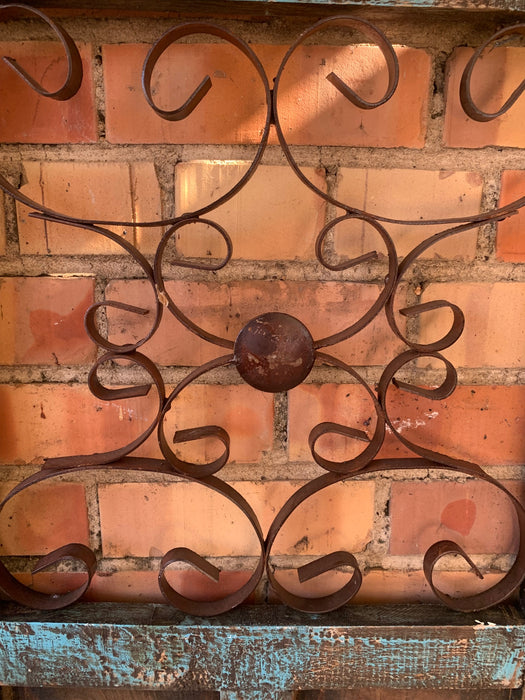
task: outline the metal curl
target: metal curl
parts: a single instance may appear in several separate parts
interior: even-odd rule
[[[112,352],[119,353],[134,352],[151,338],[157,330],[162,318],[163,306],[156,294],[155,275],[152,267],[145,257],[139,250],[123,237],[105,228],[86,222],[65,219],[56,215],[50,210],[43,208],[42,212],[33,213],[34,218],[46,221],[50,221],[63,225],[67,225],[99,234],[115,243],[125,250],[142,269],[151,287],[155,300],[155,313],[150,330],[145,336],[134,343],[128,343],[121,345],[111,342],[98,331],[96,316],[96,312],[99,308],[112,307],[140,315],[148,315],[150,310],[116,301],[107,300],[93,304],[87,309],[84,320],[84,324],[87,334],[96,345]]]
[[[381,224],[369,215],[363,214],[348,213],[330,222],[322,229],[317,238],[315,246],[316,255],[320,263],[329,269],[342,269],[359,264],[364,258],[368,259],[376,253],[370,253],[345,263],[345,267],[330,267],[324,258],[323,247],[326,237],[331,228],[344,221],[355,219],[361,220],[372,226],[380,235],[387,249],[388,263],[388,271],[383,289],[374,303],[366,313],[357,321],[345,329],[323,338],[314,341],[314,348],[320,348],[336,344],[351,337],[359,332],[369,324],[379,313],[392,295],[396,287],[397,269],[397,253],[392,238]]]
[[[96,571],[96,558],[91,549],[81,543],[71,543],[57,549],[42,557],[32,571],[33,574],[65,560],[75,560],[83,563],[86,569],[87,576],[86,581],[76,588],[65,593],[58,593],[47,594],[24,585],[17,580],[8,570],[2,562],[0,562],[0,591],[14,601],[24,606],[44,610],[57,610],[78,602],[86,592]]]
[[[199,85],[185,101],[181,107],[171,110],[163,110],[156,105],[153,98],[151,87],[151,79],[156,63],[169,46],[179,39],[194,34],[206,34],[218,37],[238,48],[252,63],[256,68],[260,76],[266,78],[265,74],[254,53],[248,44],[226,30],[216,25],[200,22],[182,24],[169,30],[152,46],[145,60],[142,73],[142,84],[144,94],[149,105],[159,117],[169,121],[179,121],[188,117],[194,110],[212,87],[212,82],[209,75],[205,76]]]
[[[108,353],[98,359],[90,370],[88,381],[88,386],[94,395],[104,401],[123,400],[135,397],[145,396],[149,391],[152,385],[142,385],[112,389],[108,389],[101,384],[97,376],[97,370],[104,363],[118,359],[125,359],[143,368],[150,376],[157,391],[158,399],[157,412],[150,425],[140,435],[127,445],[106,452],[87,455],[78,455],[45,459],[43,468],[48,470],[61,469],[68,467],[85,467],[106,464],[120,460],[141,445],[153,432],[160,421],[164,404],[165,392],[164,382],[160,373],[156,366],[150,359],[138,352],[126,354]]]
[[[32,571],[33,575],[64,560],[73,560],[81,562],[85,567],[87,576],[86,581],[76,588],[64,593],[55,593],[47,594],[24,585],[13,576],[4,564],[0,560],[0,591],[9,598],[24,606],[42,610],[57,610],[73,604],[80,600],[89,587],[97,568],[97,562],[94,552],[84,544],[78,543],[70,543],[56,549],[39,559]],[[24,490],[34,484],[47,479],[55,475],[42,470],[20,482],[4,497],[0,504],[0,513],[10,500]]]
[[[373,404],[377,419],[373,437],[369,439],[366,433],[356,429],[331,422],[323,422],[314,427],[309,434],[308,442],[313,457],[317,464],[327,471],[346,475],[356,473],[368,464],[377,454],[383,443],[385,435],[385,417],[383,408],[376,397],[374,393],[360,375],[350,366],[338,359],[323,353],[317,353],[317,359],[326,364],[334,366],[347,372],[364,387]],[[368,443],[362,452],[354,458],[339,462],[322,457],[316,450],[316,443],[322,436],[331,433],[339,434]]]
[[[227,462],[229,455],[229,437],[226,431],[218,426],[207,426],[184,430],[177,430],[174,436],[174,443],[178,443],[212,437],[223,443],[224,449],[220,457],[207,464],[200,464],[188,462],[180,459],[171,448],[165,434],[164,427],[164,418],[171,409],[173,402],[188,385],[199,377],[215,368],[226,366],[233,363],[233,355],[227,355],[215,359],[195,369],[173,390],[165,402],[158,423],[158,442],[164,456],[176,473],[197,478],[201,478],[210,476],[221,469]]]
[[[298,569],[298,575],[300,582],[310,580],[341,565],[350,565],[354,570],[353,574],[349,581],[336,591],[325,596],[311,597],[300,596],[292,593],[278,582],[270,560],[271,550],[277,536],[292,513],[306,500],[326,487],[344,480],[344,476],[332,473],[327,473],[312,480],[300,488],[288,499],[274,519],[270,527],[265,541],[266,555],[266,572],[269,582],[283,603],[297,610],[313,613],[322,613],[334,610],[348,603],[356,594],[359,590],[362,582],[362,575],[357,561],[351,553],[343,551],[333,552],[318,559]]]
[[[440,558],[448,554],[459,554],[471,567],[475,575],[482,579],[482,574],[461,547],[452,541],[440,541],[431,546],[424,555],[423,569],[426,579],[435,595],[445,604],[452,609],[464,612],[468,612],[485,609],[504,602],[522,582],[525,576],[525,514],[525,510],[519,501],[500,483],[485,473],[478,467],[475,476],[493,485],[507,495],[514,507],[519,527],[519,547],[514,561],[511,567],[500,581],[482,592],[468,596],[456,597],[446,594],[437,587],[433,579],[434,568]],[[471,473],[461,468],[460,471]]]
[[[216,267],[178,260],[175,264],[203,270],[217,270],[225,266],[232,256],[232,246],[230,237],[224,229],[214,222],[206,219],[193,218],[183,219],[166,231],[158,246],[155,254],[154,269],[154,279],[157,297],[161,304],[167,308],[186,328],[203,339],[218,346],[233,349],[234,345],[233,341],[208,332],[195,323],[179,309],[166,289],[162,269],[164,251],[172,235],[180,228],[188,224],[203,223],[211,226],[217,230],[223,238],[227,246],[227,255]]]
[[[491,44],[506,36],[514,34],[520,34],[525,35],[525,23],[521,23],[498,31],[479,47],[474,53],[468,62],[463,72],[460,83],[460,99],[462,107],[467,116],[476,121],[481,122],[488,122],[505,114],[515,103],[525,90],[525,78],[514,90],[511,95],[505,102],[501,108],[495,112],[489,113],[482,110],[475,104],[471,94],[471,84],[472,74],[476,64],[482,54],[487,48]]]
[[[464,316],[462,310],[456,305],[444,300],[438,300],[414,305],[410,307],[403,308],[398,312],[406,317],[419,315],[440,308],[447,308],[452,311],[453,319],[450,329],[443,337],[433,342],[425,344],[417,343],[408,339],[398,326],[394,309],[395,298],[402,279],[412,264],[430,247],[445,239],[479,226],[479,222],[475,221],[456,226],[437,233],[424,240],[412,249],[404,258],[399,265],[396,275],[395,285],[390,296],[385,302],[385,312],[390,327],[397,337],[414,350],[422,352],[434,352],[451,346],[462,334],[464,326]],[[499,220],[496,211],[487,214],[487,221]]]
[[[0,5],[0,10],[18,10],[35,15],[41,19],[51,28],[62,44],[67,58],[68,68],[66,79],[60,88],[52,92],[46,90],[18,64],[15,59],[8,57],[3,57],[3,61],[33,90],[43,97],[61,101],[69,100],[77,93],[81,86],[83,75],[82,61],[76,44],[66,31],[43,12],[33,7],[23,4]]]
[[[477,465],[470,462],[453,458],[449,456],[426,448],[410,441],[396,429],[389,417],[386,400],[388,389],[394,379],[397,372],[407,364],[421,357],[430,357],[440,360],[445,366],[446,373],[445,378],[440,386],[432,389],[396,381],[397,388],[431,399],[440,400],[452,395],[457,383],[457,375],[454,366],[445,358],[437,352],[431,352],[421,353],[414,350],[409,350],[402,353],[389,363],[383,372],[378,385],[378,398],[385,415],[386,421],[393,435],[414,453],[432,461],[437,462],[452,468],[459,468],[459,470],[480,469]]]
[[[201,616],[211,616],[221,614],[241,604],[252,594],[261,579],[264,572],[265,560],[265,545],[262,530],[254,511],[241,494],[228,484],[213,476],[208,476],[201,479],[190,479],[211,489],[225,497],[239,509],[249,522],[255,532],[260,548],[260,553],[257,565],[249,579],[237,590],[217,600],[205,601],[200,601],[189,598],[177,592],[168,582],[166,576],[166,570],[172,563],[185,562],[200,570],[212,580],[219,581],[219,570],[205,559],[192,550],[181,547],[172,549],[164,555],[159,571],[159,587],[164,596],[169,603],[186,613]]]

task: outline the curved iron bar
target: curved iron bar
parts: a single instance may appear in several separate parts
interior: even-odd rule
[[[172,563],[187,562],[217,581],[219,570],[189,548],[176,548],[167,552],[162,559],[158,577],[160,589],[168,602],[188,614],[205,615],[218,615],[237,606],[253,593],[264,572],[264,539],[259,522],[249,503],[230,485],[215,477],[197,478],[185,475],[184,480],[202,485],[224,496],[238,508],[253,528],[261,549],[257,566],[248,580],[236,591],[214,601],[197,601],[182,595],[175,590],[167,580],[166,570]],[[19,582],[0,560],[0,592],[24,606],[45,610],[56,610],[77,602],[87,590],[96,571],[96,554],[83,544],[73,543],[59,548],[40,559],[32,573],[36,573],[61,561],[73,559],[82,562],[87,570],[87,581],[76,588],[63,594],[47,594],[33,589]],[[93,465],[77,464],[73,466],[44,469],[32,475],[13,488],[0,504],[0,511],[15,496],[33,485],[52,478],[78,472],[102,469],[148,472],[181,478],[168,461],[140,458],[124,457],[109,464]]]
[[[453,597],[441,591],[433,581],[434,568],[440,558],[448,554],[458,554],[471,565],[474,572],[480,579],[484,577],[461,547],[457,543],[449,541],[440,541],[431,546],[425,554],[423,567],[425,576],[436,596],[451,608],[466,612],[483,609],[501,603],[509,597],[525,578],[525,507],[498,480],[490,476],[477,464],[425,448],[409,440],[396,429],[389,416],[386,401],[388,388],[393,382],[401,389],[431,399],[437,400],[450,396],[456,387],[456,372],[451,363],[436,352],[421,353],[413,350],[409,350],[395,358],[385,369],[378,385],[378,397],[384,412],[387,424],[397,439],[414,453],[419,455],[439,469],[445,469],[475,477],[493,485],[508,496],[515,510],[519,528],[519,542],[517,554],[511,567],[500,581],[484,591],[480,593],[460,598]],[[446,366],[446,375],[442,385],[434,389],[430,389],[395,381],[395,375],[406,363],[425,355],[440,359]],[[399,460],[400,466],[394,468],[403,468],[402,464],[404,460]]]
[[[525,196],[494,211],[468,216],[433,219],[429,220],[407,220],[388,217],[351,206],[317,187],[303,172],[294,157],[282,129],[279,116],[279,90],[283,74],[287,64],[297,47],[313,34],[326,27],[335,26],[345,26],[359,30],[379,47],[386,61],[389,75],[388,87],[385,96],[375,103],[368,103],[360,98],[347,87],[346,91],[341,88],[341,81],[327,77],[354,105],[362,109],[373,109],[386,103],[394,94],[397,87],[399,69],[395,52],[391,43],[381,31],[366,21],[343,16],[339,16],[320,21],[302,34],[289,49],[282,61],[275,77],[273,93],[273,110],[275,127],[279,142],[287,160],[293,171],[306,186],[327,202],[353,215],[372,218],[377,222],[418,226],[425,225],[454,224],[477,221],[484,224],[488,215],[494,215],[496,211],[502,215],[509,216],[525,205]]]
[[[33,90],[42,96],[59,101],[65,101],[71,99],[79,90],[82,82],[83,70],[81,58],[77,47],[74,41],[62,27],[43,12],[33,7],[23,4],[13,3],[15,4],[0,5],[0,14],[6,10],[10,12],[14,10],[34,15],[40,18],[49,26],[60,41],[65,51],[68,66],[67,75],[62,86],[56,90],[51,92],[44,89],[24,68],[19,65],[15,59],[8,57],[3,57],[3,61]]]
[[[234,45],[248,58],[254,67],[262,83],[265,95],[266,113],[265,121],[255,156],[246,171],[235,185],[227,192],[210,203],[192,212],[185,212],[182,216],[143,222],[99,219],[81,219],[59,212],[37,202],[19,192],[4,176],[0,174],[0,189],[24,205],[56,220],[62,220],[70,224],[82,226],[86,225],[142,227],[176,226],[186,219],[195,219],[206,214],[225,203],[235,196],[252,177],[261,161],[268,141],[271,123],[272,106],[271,93],[267,76],[259,59],[249,45],[226,30],[212,24],[202,23],[189,23],[169,32],[161,38],[156,46],[163,45],[162,52],[174,41],[174,34],[177,38],[196,33],[207,33],[220,38]],[[154,66],[156,52],[149,52],[143,71],[148,86]],[[149,103],[162,118],[167,118],[165,114],[160,114],[154,105]],[[188,116],[196,105],[191,108],[184,118]],[[201,90],[199,100],[205,96]],[[195,101],[190,98],[191,105]]]
[[[227,253],[224,259],[214,266],[178,260],[173,264],[196,269],[214,271],[220,269],[226,265],[231,258],[233,250],[231,240],[228,234],[221,226],[210,220],[198,218],[184,218],[169,228],[163,236],[156,250],[154,265],[154,277],[157,296],[161,302],[186,328],[206,341],[225,348],[233,348],[234,342],[211,333],[202,328],[195,323],[177,306],[168,292],[165,285],[162,272],[162,266],[163,258],[166,247],[174,233],[182,227],[190,224],[203,223],[216,229],[225,241],[227,248]]]
[[[472,74],[476,64],[485,50],[493,43],[504,37],[514,34],[521,34],[525,35],[525,23],[521,23],[501,30],[497,32],[479,47],[474,53],[468,62],[463,72],[460,83],[460,99],[462,107],[465,113],[472,119],[479,122],[487,122],[503,115],[509,110],[522,94],[525,90],[525,78],[514,90],[510,96],[499,110],[493,113],[489,113],[482,110],[476,105],[472,97],[471,90],[471,84]]]

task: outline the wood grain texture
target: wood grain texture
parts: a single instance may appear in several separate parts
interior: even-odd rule
[[[525,622],[514,607],[501,607],[486,613],[478,623],[475,614],[460,614],[435,606],[348,607],[327,615],[306,615],[276,606],[244,607],[212,619],[191,618],[163,605],[78,604],[69,610],[43,613],[5,605],[0,616],[0,683],[11,686],[114,687],[184,691],[254,691],[272,693],[291,690],[372,688],[423,689],[512,689],[521,687],[525,644]]]
[[[202,13],[240,15],[262,14],[269,15],[306,15],[312,12],[318,13],[326,10],[333,14],[352,8],[391,8],[430,10],[447,9],[488,11],[525,12],[525,0],[402,0],[336,0],[264,0],[193,0],[191,11],[197,14]],[[141,0],[72,0],[68,5],[68,10],[100,10],[109,11],[116,10],[150,12],[188,13],[188,0],[158,0],[154,3]],[[58,7],[56,0],[40,0],[36,3],[30,0],[25,4],[37,6],[42,9]]]

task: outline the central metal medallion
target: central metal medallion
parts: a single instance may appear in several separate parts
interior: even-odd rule
[[[256,317],[247,323],[236,339],[234,350],[235,363],[241,377],[250,385],[260,390],[268,392],[279,392],[286,391],[300,384],[309,374],[315,359],[314,342],[310,333],[303,323],[288,314],[277,312],[269,312]]]

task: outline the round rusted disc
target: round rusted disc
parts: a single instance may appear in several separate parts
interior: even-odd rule
[[[254,318],[239,333],[234,346],[234,359],[240,375],[250,385],[260,390],[274,393],[288,390],[300,384],[308,375],[314,363],[315,353],[313,340],[307,328],[297,319],[287,314],[276,312],[269,312]]]

